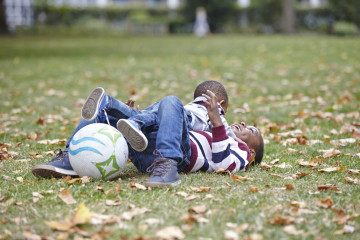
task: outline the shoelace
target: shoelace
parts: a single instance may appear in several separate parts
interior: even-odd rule
[[[160,157],[156,159],[155,160],[146,170],[148,173],[152,173],[152,175],[159,176],[160,176],[168,172],[168,171],[171,166],[171,160],[167,158],[164,158],[159,150],[155,149],[153,153],[155,155]]]
[[[147,172],[150,173],[152,173],[152,175],[159,176],[163,175],[168,172],[169,169],[171,165],[171,163],[170,159],[164,158],[158,158],[147,168]]]
[[[54,162],[56,161],[63,160],[65,156],[64,156],[66,151],[67,150],[63,151],[59,148],[55,150],[54,149],[54,153],[57,155],[49,162]]]

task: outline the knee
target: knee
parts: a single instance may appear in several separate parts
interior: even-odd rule
[[[160,105],[173,106],[182,106],[182,103],[178,97],[174,96],[167,96],[165,97],[161,100]]]

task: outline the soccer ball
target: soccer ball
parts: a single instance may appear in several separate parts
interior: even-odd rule
[[[69,156],[70,164],[79,176],[88,176],[97,179],[111,180],[117,177],[121,174],[121,170],[125,167],[128,157],[128,147],[125,139],[119,131],[110,125],[99,123],[93,123],[82,128],[74,135],[70,143],[69,150]]]

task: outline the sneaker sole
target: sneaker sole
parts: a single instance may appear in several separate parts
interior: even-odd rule
[[[145,185],[147,187],[173,187],[178,185],[181,184],[181,180],[178,180],[178,181],[171,183],[154,182],[146,182]]]
[[[91,121],[95,119],[98,113],[101,102],[102,101],[104,97],[105,91],[103,88],[99,87],[98,87],[91,92],[83,106],[81,113],[84,120],[89,121]]]
[[[61,178],[67,176],[74,177],[78,177],[78,175],[75,171],[62,169],[47,165],[35,165],[32,170],[32,172],[35,176],[39,177],[48,178],[54,177],[55,178]]]
[[[132,148],[137,151],[140,152],[144,151],[147,148],[148,142],[145,136],[141,133],[130,123],[122,119],[120,119],[117,123],[117,128],[124,136],[128,141]]]

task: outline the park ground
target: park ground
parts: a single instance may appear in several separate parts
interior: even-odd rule
[[[360,239],[360,131],[360,42],[358,38],[345,38],[314,36],[214,36],[202,39],[189,36],[169,37],[103,37],[99,38],[71,37],[0,37],[0,239],[68,239],[317,239]],[[51,160],[54,149],[64,148],[64,143],[81,119],[80,109],[90,91],[100,85],[111,95],[125,102],[132,95],[140,106],[144,107],[168,95],[177,95],[184,103],[191,102],[193,90],[199,82],[212,79],[222,82],[228,91],[230,104],[226,117],[229,123],[243,121],[257,126],[263,134],[265,141],[265,154],[262,165],[250,167],[249,171],[230,174],[211,173],[181,174],[182,184],[174,188],[148,189],[142,187],[149,175],[138,173],[130,162],[119,179],[112,181],[99,181],[84,179],[40,179],[33,176],[31,170],[33,165]]]

